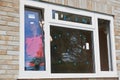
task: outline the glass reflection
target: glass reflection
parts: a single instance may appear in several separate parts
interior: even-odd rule
[[[90,31],[81,30],[66,28],[54,26],[50,26],[50,32],[53,39],[53,41],[51,43],[51,72],[54,73],[94,73],[94,62],[93,58],[94,58],[93,54],[93,50],[92,48],[93,44],[92,39],[92,32]]]
[[[92,24],[91,17],[87,16],[85,16],[74,14],[63,12],[53,10],[52,13],[52,18],[55,19],[66,21],[74,22],[79,23],[88,24]]]
[[[25,47],[25,70],[29,71],[33,70],[32,71],[40,70],[38,71],[44,71],[45,69],[45,64],[44,49],[44,36],[42,28],[42,25],[41,27],[39,23],[40,19],[38,18],[41,18],[40,12],[39,10],[29,9],[27,8],[25,11],[25,45],[24,43]]]

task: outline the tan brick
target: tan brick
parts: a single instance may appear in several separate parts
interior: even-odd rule
[[[13,2],[13,0],[0,0],[3,2]],[[17,1],[18,1],[19,0],[17,0]]]
[[[6,64],[4,63],[8,60],[2,59],[0,60],[0,64],[3,64],[1,65]]]
[[[8,12],[8,14],[7,15],[15,18],[19,18],[19,15],[17,11],[15,12]],[[16,14],[16,12],[17,12],[17,13]]]
[[[0,65],[0,70],[18,70],[19,69],[19,65]]]
[[[19,31],[19,27],[11,27],[7,26],[4,22],[4,25],[0,25],[0,30],[7,31]],[[3,24],[3,23],[2,22],[2,24]],[[6,25],[6,26],[5,27],[5,25]]]
[[[7,51],[7,54],[10,55],[18,55],[19,53],[19,51]]]
[[[87,9],[92,10],[92,1],[91,0],[87,0]]]
[[[8,22],[8,26],[13,26],[18,27],[19,25],[19,23],[15,22]]]
[[[4,6],[11,7],[13,6],[13,3],[6,2],[2,1],[0,1],[0,6]]]
[[[8,59],[12,59],[12,56],[6,55],[0,55],[0,60]]]
[[[18,18],[13,18],[14,23],[15,22],[19,22],[21,20]]]
[[[17,60],[19,60],[19,56],[18,55],[14,55],[13,54],[12,59]]]
[[[6,40],[4,41],[8,40],[12,40],[13,37],[11,36],[0,36],[0,40]]]
[[[13,75],[8,74],[10,75],[5,74],[7,75],[0,75],[0,79],[11,78],[13,78],[15,76]]]
[[[7,31],[0,31],[0,35],[6,35],[7,33]]]
[[[0,25],[6,25],[8,23],[6,21],[0,20]]]
[[[15,41],[7,41],[9,42],[6,44],[11,45],[15,46],[20,45],[19,42]]]
[[[1,6],[0,9],[2,11],[10,12],[14,12],[19,11],[11,7],[5,7]]]
[[[19,61],[17,60],[10,60],[6,61],[6,64],[14,65],[18,65],[19,63]]]
[[[7,41],[0,40],[0,45],[6,45],[7,45]],[[0,46],[1,47],[3,46]]]
[[[3,74],[7,73],[6,72],[6,70],[0,70],[0,75]]]
[[[5,50],[0,50],[0,55],[8,54],[7,53],[7,51]]]
[[[15,36],[19,36],[19,32],[7,31],[6,34],[8,35]]]
[[[3,16],[2,17],[1,15],[0,20],[7,21],[13,21],[13,17]]]
[[[7,12],[4,11],[0,11],[0,15],[7,15]]]
[[[10,75],[16,74],[17,75],[18,74],[18,70],[6,70],[6,74],[12,74]]]
[[[68,5],[68,0],[64,0],[64,4],[67,5]]]
[[[0,36],[0,40],[11,41],[19,41],[19,37],[13,36]]]
[[[120,60],[120,56],[117,56],[116,59],[119,60]]]

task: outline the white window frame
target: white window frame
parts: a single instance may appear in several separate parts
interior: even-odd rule
[[[28,0],[20,0],[20,55],[19,60],[20,58],[19,65],[19,78],[25,79],[28,78],[61,78],[88,78],[105,77],[118,77],[117,74],[116,61],[114,37],[114,29],[113,20],[113,16],[105,15],[97,13],[85,11],[72,8],[61,6],[51,4],[43,2],[32,1]],[[93,31],[94,49],[95,71],[95,73],[73,73],[75,74],[69,73],[71,74],[65,73],[51,73],[51,67],[50,50],[50,25],[64,26],[69,27],[85,30]],[[25,6],[28,6],[36,8],[44,9],[44,16],[45,22],[44,26],[45,34],[45,58],[46,70],[44,71],[25,71],[24,68],[24,14]],[[112,52],[112,57],[113,71],[101,71],[100,68],[100,62],[99,47],[98,30],[98,18],[108,20],[110,21],[110,32]],[[86,24],[71,22],[64,21],[60,20],[52,19],[52,10],[55,10],[65,12],[76,14],[82,15],[84,16],[88,16],[92,17],[92,24]]]

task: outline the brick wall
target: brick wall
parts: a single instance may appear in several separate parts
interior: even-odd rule
[[[0,0],[0,80],[16,80],[18,76],[18,69],[19,67],[18,60],[20,52],[19,51],[19,17],[19,0]],[[115,27],[115,40],[116,46],[115,44],[116,50],[116,55],[118,70],[119,73],[120,71],[120,0],[42,0],[45,1],[60,4],[83,9],[93,11],[104,13],[110,14],[114,15],[114,19],[115,19],[114,23]],[[119,80],[116,78],[102,79],[102,78],[100,79],[47,79],[50,80]],[[28,80],[30,80],[29,78]]]
[[[18,74],[18,68],[19,70],[18,63],[19,47],[19,1],[17,0],[0,0],[0,80],[15,80],[17,78]]]

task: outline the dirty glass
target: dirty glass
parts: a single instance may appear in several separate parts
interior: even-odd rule
[[[100,59],[101,71],[109,71],[113,70],[112,65],[112,61],[111,50],[112,50],[110,46],[111,46],[110,41],[110,21],[109,20],[99,19],[98,20],[98,26],[99,36],[99,40],[100,54]]]
[[[32,71],[30,70],[34,71],[38,70],[40,71],[44,71],[45,69],[45,64],[44,49],[44,36],[42,28],[42,25],[41,27],[39,22],[42,17],[41,18],[41,14],[40,10],[33,9],[29,8],[26,8],[25,11],[25,28],[24,26],[25,32],[24,31],[25,35],[25,40],[24,44],[25,48],[25,55],[24,53],[25,57],[25,70],[28,71]]]
[[[92,18],[88,16],[79,15],[70,13],[62,12],[53,10],[52,13],[52,18],[55,19],[66,21],[79,23],[88,24],[92,24]]]
[[[52,39],[51,46],[51,73],[93,73],[95,72],[94,65],[94,56],[93,52],[94,54],[93,47],[94,49],[93,42],[93,32],[91,31],[82,30],[69,28],[54,26],[50,26],[50,33],[53,40]]]

